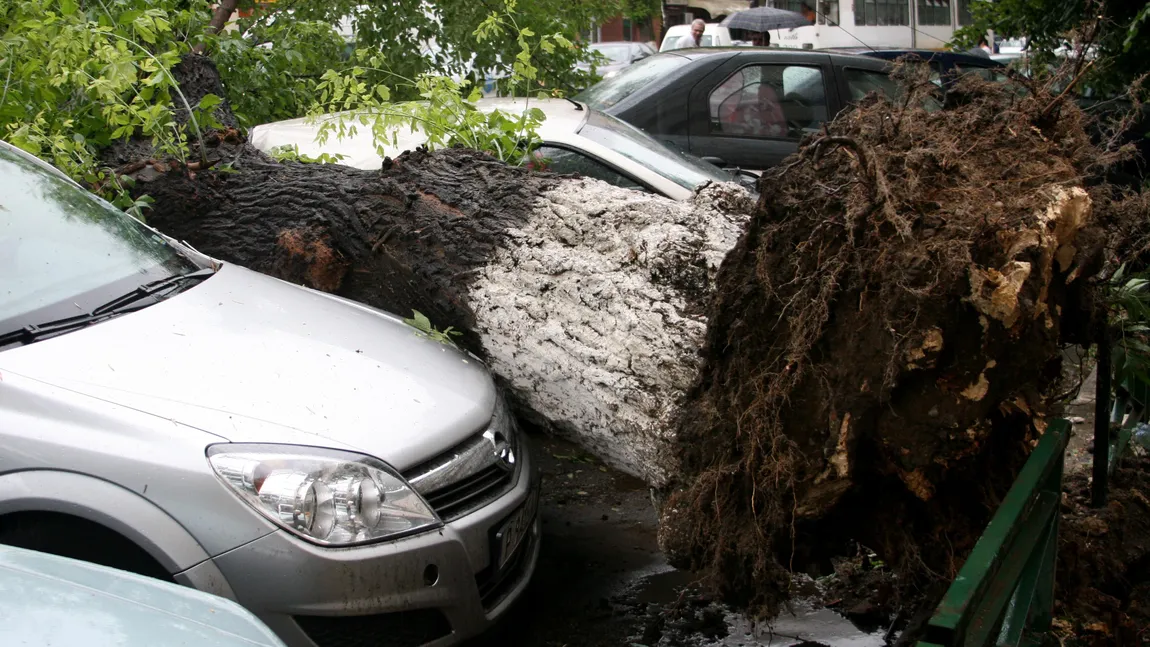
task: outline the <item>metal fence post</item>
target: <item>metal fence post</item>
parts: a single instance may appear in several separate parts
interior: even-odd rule
[[[1111,383],[1112,379],[1111,352],[1108,335],[1104,326],[1097,344],[1097,369],[1094,442],[1092,479],[1092,505],[1097,508],[1105,506],[1108,491],[1111,410],[1110,405]]]

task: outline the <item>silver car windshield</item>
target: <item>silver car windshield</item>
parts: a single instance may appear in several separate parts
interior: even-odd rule
[[[586,123],[577,134],[613,150],[657,173],[692,191],[708,181],[725,182],[735,181],[730,174],[715,166],[698,158],[673,150],[662,144],[643,131],[614,117],[592,109]]]
[[[198,269],[195,264],[138,221],[24,155],[6,146],[0,146],[0,333],[51,317],[78,315],[107,300],[150,281]]]
[[[610,44],[594,44],[588,48],[596,51],[608,58],[611,64],[620,64],[628,62],[630,58],[630,51],[631,45],[629,43],[620,45]]]
[[[668,78],[676,70],[691,62],[688,58],[678,55],[665,55],[648,57],[622,70],[615,76],[604,80],[578,94],[574,98],[598,110],[610,108],[655,80]]]

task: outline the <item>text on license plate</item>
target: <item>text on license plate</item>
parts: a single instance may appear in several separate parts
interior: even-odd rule
[[[499,544],[498,567],[501,571],[508,561],[531,532],[538,507],[538,490],[531,492],[528,499],[507,521],[496,535]]]

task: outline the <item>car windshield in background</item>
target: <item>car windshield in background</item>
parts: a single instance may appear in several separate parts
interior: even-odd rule
[[[635,127],[598,111],[591,111],[585,124],[578,134],[596,143],[606,147],[628,158],[690,190],[694,190],[707,181],[733,182],[732,176],[712,164],[670,149]]]
[[[110,299],[151,281],[199,269],[158,236],[130,216],[11,149],[0,146],[0,334],[52,317],[80,315]]]
[[[576,95],[575,99],[584,102],[594,109],[601,110],[608,109],[648,84],[672,74],[678,69],[689,63],[689,59],[678,55],[669,56],[651,56],[622,70],[614,77],[606,79]]]
[[[630,44],[624,45],[593,45],[589,48],[598,52],[609,59],[612,64],[626,63],[629,59]]]

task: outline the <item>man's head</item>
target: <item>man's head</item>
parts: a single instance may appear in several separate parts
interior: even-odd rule
[[[691,34],[696,43],[699,44],[705,30],[706,24],[703,19],[695,19],[691,24]]]
[[[753,46],[764,46],[764,36],[763,32],[753,32],[751,36],[751,41]]]

